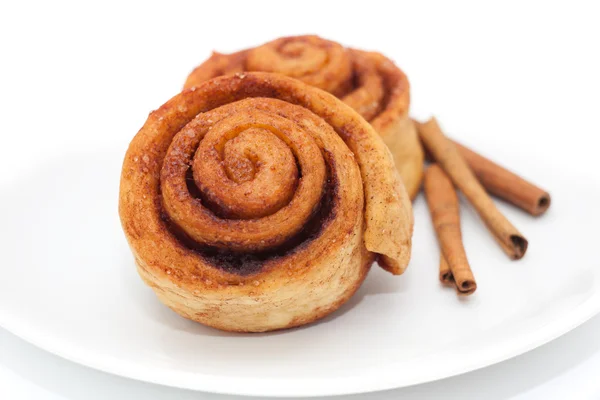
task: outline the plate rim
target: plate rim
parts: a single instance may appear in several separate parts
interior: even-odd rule
[[[567,317],[557,319],[537,330],[527,332],[513,341],[509,349],[504,349],[500,346],[489,346],[483,355],[479,353],[476,361],[461,363],[453,368],[443,367],[431,368],[429,372],[420,375],[418,379],[403,381],[400,374],[389,364],[379,368],[367,378],[353,375],[329,379],[307,378],[290,379],[255,377],[250,378],[223,376],[199,373],[171,372],[161,369],[151,368],[131,362],[115,361],[108,357],[100,357],[96,354],[85,356],[77,348],[59,340],[49,340],[42,334],[37,334],[35,329],[28,329],[25,323],[21,323],[0,310],[0,326],[25,341],[45,351],[74,363],[103,372],[130,379],[170,387],[217,394],[247,396],[276,397],[309,397],[345,395],[367,393],[402,388],[435,381],[463,374],[493,365],[526,353],[566,334],[600,313],[600,291],[595,291],[590,297],[571,311]]]

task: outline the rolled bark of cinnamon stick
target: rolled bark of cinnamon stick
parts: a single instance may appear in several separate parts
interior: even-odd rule
[[[523,257],[527,249],[528,241],[497,208],[488,194],[469,167],[467,163],[453,142],[444,135],[435,118],[424,123],[416,122],[421,140],[432,156],[450,178],[456,187],[462,191],[467,199],[472,205],[505,252],[513,259],[519,259]]]
[[[440,280],[447,284],[454,284],[461,295],[471,295],[477,288],[476,282],[468,262],[462,239],[460,222],[459,205],[457,194],[449,178],[439,166],[435,164],[428,168],[425,174],[424,187],[429,208],[441,251],[440,260]]]
[[[449,265],[444,256],[443,253],[440,253],[439,279],[443,284],[455,286],[455,283],[454,277],[453,275]]]
[[[475,175],[488,192],[515,205],[534,216],[542,215],[549,208],[551,200],[549,193],[466,147],[455,141],[453,142]]]

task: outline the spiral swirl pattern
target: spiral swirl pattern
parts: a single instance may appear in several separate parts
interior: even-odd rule
[[[302,36],[281,38],[248,51],[245,68],[250,71],[256,71],[277,72],[301,80],[306,83],[320,88],[338,96],[350,90],[350,81],[352,77],[352,63],[345,49],[339,44],[313,36]]]
[[[409,201],[384,144],[370,126],[351,109],[327,93],[284,76],[265,73],[241,73],[214,79],[182,92],[153,113],[131,143],[123,164],[119,208],[122,224],[142,277],[166,304],[185,317],[222,329],[238,331],[265,331],[304,324],[330,313],[349,298],[359,286],[375,256],[392,273],[401,273],[409,262],[412,215]]]
[[[345,48],[340,44],[315,36],[297,36],[280,38],[258,47],[231,54],[215,53],[189,75],[184,87],[189,88],[214,77],[242,71],[256,71],[277,72],[297,79],[332,93],[354,109],[373,125],[393,154],[396,166],[411,197],[415,197],[422,183],[424,154],[418,140],[417,133],[408,116],[410,100],[408,78],[392,61],[379,53]]]

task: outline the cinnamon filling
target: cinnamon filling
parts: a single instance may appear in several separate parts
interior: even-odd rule
[[[288,256],[308,245],[312,241],[318,239],[321,234],[327,226],[336,216],[336,200],[338,196],[338,184],[335,174],[335,166],[333,158],[325,151],[327,178],[321,201],[311,217],[302,230],[279,246],[263,251],[253,253],[225,250],[197,243],[170,219],[161,204],[161,218],[169,232],[176,237],[181,245],[199,255],[209,264],[226,272],[245,276],[260,272],[268,262]],[[190,194],[195,198],[202,200],[201,191],[195,186],[190,168],[187,181]]]

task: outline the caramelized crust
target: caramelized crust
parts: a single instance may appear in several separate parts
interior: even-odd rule
[[[283,37],[257,47],[228,55],[216,53],[194,70],[188,77],[184,87],[190,88],[217,76],[244,71],[254,71],[277,72],[303,81],[308,84],[325,90],[340,98],[370,122],[380,135],[392,153],[397,168],[411,198],[416,196],[422,183],[424,154],[415,129],[408,116],[410,99],[408,78],[391,60],[379,53],[345,48],[339,44],[313,35],[307,36]]]
[[[122,169],[119,208],[122,225],[135,258],[139,274],[165,304],[185,317],[223,330],[256,332],[292,327],[316,320],[335,310],[357,290],[376,256],[391,273],[402,274],[409,260],[413,221],[409,199],[389,152],[373,128],[348,106],[326,92],[282,75],[257,72],[248,72],[220,77],[183,91],[152,113],[129,146]]]

